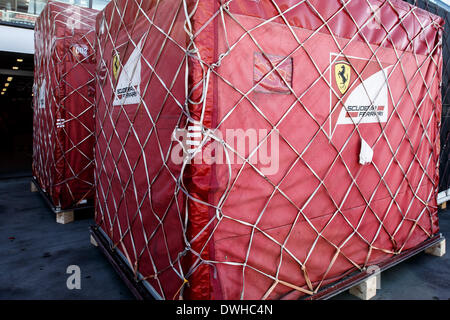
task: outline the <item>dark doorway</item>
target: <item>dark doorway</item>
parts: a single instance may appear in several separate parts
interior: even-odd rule
[[[0,51],[0,179],[24,176],[31,176],[32,142],[32,134],[33,130],[32,119],[33,115],[32,104],[33,71],[34,67],[33,55]]]

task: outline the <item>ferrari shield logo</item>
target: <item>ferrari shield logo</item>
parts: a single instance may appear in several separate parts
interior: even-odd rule
[[[351,70],[350,64],[346,62],[339,62],[335,64],[335,77],[337,85],[342,95],[346,93],[348,89],[350,84]]]
[[[112,64],[113,74],[115,79],[117,80],[120,70],[120,57],[118,53],[116,53],[113,58]]]

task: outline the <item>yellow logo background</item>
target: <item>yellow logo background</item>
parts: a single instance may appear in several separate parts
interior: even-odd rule
[[[335,64],[335,76],[336,82],[341,93],[341,94],[345,94],[347,91],[349,87],[351,78],[351,65],[346,62],[339,62]]]
[[[116,81],[119,74],[121,68],[120,63],[120,57],[118,53],[115,55],[114,55],[112,63],[113,74]]]

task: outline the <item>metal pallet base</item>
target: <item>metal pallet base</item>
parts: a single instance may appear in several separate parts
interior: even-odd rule
[[[92,210],[92,214],[94,209],[94,205],[93,200],[89,201],[85,204],[83,204],[69,208],[63,209],[57,206],[55,206],[52,200],[49,196],[47,192],[43,190],[35,177],[31,178],[31,182],[44,199],[48,207],[56,214],[73,211],[73,212],[77,211],[86,210]]]
[[[99,227],[95,226],[91,226],[90,229],[91,236],[92,236],[96,243],[95,243],[102,252],[113,267],[121,279],[135,297],[136,299],[141,300],[155,300],[155,296],[152,294],[150,289],[140,280],[136,278],[133,272],[128,264],[120,254],[117,250],[113,249],[111,241],[105,236]]]
[[[111,242],[96,225],[90,228],[92,236],[103,253],[129,289],[138,300],[154,300],[155,296],[151,292],[140,280],[136,280],[136,278],[130,267],[124,259],[116,250],[112,249]],[[302,300],[327,300],[359,284],[373,276],[372,273],[358,271],[353,273],[345,278],[325,287],[314,295],[303,298]],[[408,250],[385,261],[377,264],[379,273],[387,270],[408,259],[437,244],[445,239],[442,234],[438,234],[412,249]]]
[[[325,287],[317,293],[304,299],[305,300],[324,300],[329,299],[359,284],[373,276],[373,274],[364,271],[360,272],[358,271],[333,284],[329,285]],[[433,237],[425,241],[413,249],[410,249],[383,262],[376,264],[378,268],[378,272],[383,272],[416,255],[437,244],[445,239],[442,234],[438,234]]]

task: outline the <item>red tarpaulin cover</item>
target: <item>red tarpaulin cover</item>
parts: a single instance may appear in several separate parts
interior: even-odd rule
[[[98,74],[96,128],[96,222],[128,261],[133,270],[150,284],[155,295],[167,299],[293,299],[313,294],[352,271],[363,269],[416,246],[439,231],[436,198],[438,182],[439,133],[441,113],[442,31],[443,20],[402,1],[350,1],[326,0],[140,1],[115,0],[97,16],[97,48]]]
[[[55,206],[64,209],[76,206],[94,199],[94,162],[93,158],[94,136],[95,59],[93,48],[95,40],[95,18],[98,11],[79,7],[50,0],[37,20],[35,28],[34,124],[33,174],[44,191],[49,195]]]

